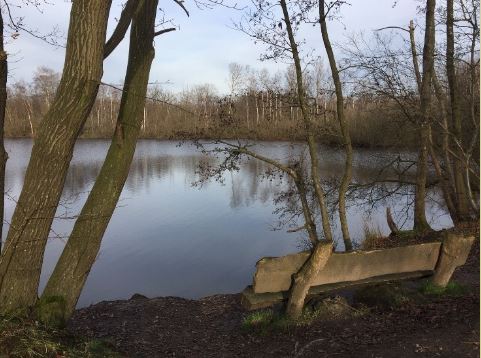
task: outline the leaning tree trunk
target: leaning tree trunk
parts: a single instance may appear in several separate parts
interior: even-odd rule
[[[345,250],[352,251],[352,242],[350,237],[347,217],[346,212],[346,194],[352,178],[352,171],[353,151],[349,129],[349,125],[345,117],[344,110],[344,101],[341,81],[337,67],[335,57],[329,37],[327,28],[325,10],[324,0],[319,1],[319,11],[321,32],[324,45],[327,54],[335,88],[337,109],[336,115],[340,126],[345,154],[344,173],[340,184],[338,196],[339,202],[339,215]]]
[[[98,254],[102,238],[117,204],[129,172],[142,122],[149,75],[154,55],[153,45],[156,11],[158,0],[145,0],[140,6],[133,18],[130,39],[129,57],[125,81],[116,128],[106,159],[76,223],[64,250],[44,291],[42,297],[59,296],[64,298],[66,305],[65,319],[69,317],[73,312],[87,277]]]
[[[94,103],[102,74],[103,50],[105,42],[106,30],[111,0],[79,0],[72,3],[64,69],[54,101],[40,124],[32,150],[24,181],[24,185],[16,206],[3,252],[0,258],[0,313],[33,305],[37,299],[37,292],[44,251],[50,229],[60,198],[76,140],[81,131]]]
[[[299,317],[302,312],[303,305],[313,280],[324,266],[332,251],[332,235],[324,192],[321,186],[318,161],[317,148],[317,144],[314,135],[310,115],[308,111],[305,92],[303,82],[303,77],[300,59],[296,41],[295,40],[290,18],[285,0],[281,0],[280,3],[282,10],[294,62],[296,73],[298,99],[306,132],[307,142],[310,156],[311,176],[317,201],[320,207],[322,224],[325,241],[319,241],[314,247],[311,255],[301,269],[294,275],[292,284],[290,290],[288,303],[286,313],[290,318],[295,319]]]
[[[311,254],[299,271],[293,275],[291,288],[289,294],[289,298],[286,310],[287,316],[291,319],[298,319],[302,313],[303,306],[310,287],[312,286],[312,283],[326,264],[332,253],[333,245],[332,247],[332,242],[323,240],[318,242]]]
[[[459,96],[456,80],[455,60],[454,59],[455,54],[454,23],[454,0],[447,0],[447,12],[446,33],[447,37],[446,48],[446,66],[449,89],[450,102],[451,106],[452,136],[454,141],[459,141],[454,146],[454,150],[458,157],[454,159],[453,169],[455,182],[457,217],[460,222],[470,220],[468,199],[464,178],[464,164],[462,160],[464,156],[461,146],[462,142],[462,129]]]
[[[321,185],[319,173],[319,163],[317,151],[317,144],[313,132],[312,125],[306,102],[306,97],[303,82],[303,77],[301,64],[297,44],[295,40],[290,18],[285,0],[281,0],[280,3],[282,10],[293,58],[296,72],[297,90],[299,105],[301,109],[302,117],[306,132],[306,136],[310,157],[311,175],[317,200],[320,208],[322,224],[324,236],[328,241],[332,241],[332,235],[326,201],[325,200],[325,195]]]
[[[6,91],[8,71],[7,54],[4,49],[4,24],[1,10],[0,13],[0,188],[1,192],[0,201],[0,254],[2,250],[3,217],[4,219],[4,201],[5,179],[5,168],[8,157],[4,145],[4,134],[5,116],[7,96],[7,89]]]
[[[434,63],[435,30],[434,13],[436,4],[435,0],[427,0],[426,11],[426,17],[425,36],[423,52],[423,72],[420,95],[421,103],[421,117],[419,129],[419,135],[420,145],[417,165],[415,195],[414,222],[414,230],[422,232],[431,229],[427,221],[425,212],[426,192],[426,186],[428,170],[428,149],[430,136],[431,98],[431,86]]]

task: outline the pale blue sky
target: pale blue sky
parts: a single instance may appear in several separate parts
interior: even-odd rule
[[[228,63],[236,62],[259,69],[265,67],[274,72],[285,67],[285,64],[277,64],[273,62],[259,62],[258,59],[264,48],[242,33],[231,28],[233,22],[240,19],[242,12],[222,7],[201,10],[196,7],[192,1],[185,1],[191,15],[188,19],[181,9],[171,0],[160,0],[160,6],[164,8],[167,18],[173,18],[179,29],[156,39],[156,55],[150,77],[152,81],[164,82],[171,81],[167,88],[176,91],[198,84],[210,83],[217,87],[221,92],[227,90]],[[329,22],[329,29],[334,43],[343,43],[347,35],[361,31],[368,33],[374,29],[390,25],[405,26],[417,15],[416,0],[351,0],[351,6],[345,6],[342,10],[342,22]],[[47,44],[26,34],[22,33],[16,40],[10,40],[7,49],[10,55],[10,82],[22,79],[29,80],[38,66],[47,66],[61,72],[64,58],[64,50]],[[55,24],[66,33],[71,2],[64,0],[49,0],[50,4],[43,5],[43,14],[30,6],[15,11],[25,17],[24,23],[42,32],[49,32]],[[106,62],[104,68],[104,82],[119,83],[123,78],[128,50],[128,42],[124,41]],[[318,27],[313,27],[305,32],[308,47],[318,49],[320,56],[324,55]],[[109,28],[111,32],[121,11],[121,0],[114,0]],[[242,0],[237,3],[242,7]]]

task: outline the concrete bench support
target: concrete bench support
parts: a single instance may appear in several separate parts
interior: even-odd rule
[[[433,280],[436,285],[443,286],[447,285],[456,267],[464,264],[474,241],[474,237],[465,237],[446,233],[443,242],[434,242],[404,246],[380,250],[360,251],[344,253],[333,253],[329,258],[327,263],[316,278],[308,292],[310,296],[326,292],[355,286],[425,277],[434,275]],[[242,304],[246,309],[251,310],[268,307],[287,299],[293,276],[302,266],[309,256],[309,251],[280,257],[266,257],[257,262],[252,286],[248,286],[242,293]]]
[[[432,282],[436,285],[442,287],[446,287],[450,280],[452,275],[457,267],[465,264],[474,241],[474,237],[461,237],[448,233],[447,232],[442,244],[438,262],[437,263]]]

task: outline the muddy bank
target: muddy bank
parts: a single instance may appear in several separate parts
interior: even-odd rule
[[[308,327],[295,327],[288,330],[265,333],[242,329],[243,318],[250,314],[241,308],[239,295],[217,295],[198,300],[190,300],[174,297],[165,297],[149,299],[139,296],[129,300],[100,303],[77,311],[69,324],[69,330],[75,334],[109,341],[115,349],[130,357],[293,357],[297,355],[305,357],[479,357],[479,240],[471,251],[467,264],[457,270],[454,280],[467,288],[461,295],[437,295],[427,296],[421,301],[412,301],[395,308],[385,308],[373,307],[368,314],[357,317],[316,321]]]

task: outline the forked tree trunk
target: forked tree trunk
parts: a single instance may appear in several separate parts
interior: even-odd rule
[[[98,254],[102,238],[114,211],[128,175],[143,119],[143,110],[145,105],[149,75],[154,55],[153,41],[154,37],[156,9],[159,0],[144,0],[139,7],[133,18],[130,39],[129,58],[117,123],[110,147],[104,163],[84,206],[75,224],[69,239],[41,297],[59,296],[64,298],[66,303],[65,319],[69,317],[73,312],[87,277]]]
[[[329,37],[326,20],[324,0],[319,1],[319,11],[321,32],[324,45],[328,58],[332,76],[335,87],[336,99],[336,113],[338,122],[340,126],[345,154],[344,171],[338,191],[339,209],[339,215],[345,250],[352,251],[352,242],[350,236],[346,211],[346,194],[352,179],[352,171],[353,151],[349,129],[349,125],[345,117],[344,110],[344,100],[341,82],[334,54]]]
[[[111,0],[79,0],[72,3],[64,69],[56,95],[52,105],[40,124],[32,150],[24,181],[23,188],[17,203],[4,249],[0,258],[0,313],[33,305],[37,299],[37,293],[45,246],[50,229],[61,195],[70,161],[72,157],[75,142],[93,106],[102,74],[103,51],[105,40],[107,23]]]
[[[432,133],[428,133],[429,138],[427,146],[428,150],[430,156],[438,178],[440,181],[444,199],[453,222],[456,222],[457,218],[456,211],[452,201],[449,183],[442,173],[441,167],[434,148],[434,144],[432,138]],[[446,114],[446,110],[442,90],[439,84],[436,76],[436,72],[433,65],[432,74],[432,81],[442,117],[444,130],[443,137],[443,149],[445,161],[445,166],[449,177],[453,177],[448,150],[449,146],[449,139],[447,129],[448,128]],[[417,58],[417,54],[413,21],[411,19],[409,26],[410,42],[413,64],[417,85],[418,92],[420,97],[422,93],[422,79]]]
[[[315,194],[321,213],[321,219],[325,241],[320,241],[314,246],[313,251],[309,258],[303,266],[294,276],[290,291],[286,313],[289,318],[296,319],[301,315],[304,302],[313,279],[325,265],[332,252],[332,233],[325,199],[325,195],[320,182],[317,146],[312,127],[312,121],[307,107],[305,91],[303,83],[303,77],[300,59],[297,44],[295,40],[287,5],[285,0],[281,0],[280,3],[292,53],[296,72],[297,90],[298,100],[305,129],[310,158],[310,173],[314,188]]]
[[[310,117],[306,102],[305,90],[304,90],[302,69],[297,44],[295,40],[287,5],[285,0],[281,0],[280,3],[283,13],[283,17],[285,23],[294,62],[296,74],[298,100],[301,110],[302,118],[304,125],[310,158],[311,172],[311,176],[317,201],[320,208],[322,225],[325,239],[332,242],[332,234],[324,191],[321,185],[319,173],[319,163],[317,151],[317,145],[312,128],[312,121]]]
[[[0,203],[0,254],[2,250],[3,217],[4,219],[4,202],[5,180],[5,172],[6,162],[8,158],[4,145],[4,138],[5,116],[7,96],[7,88],[6,90],[8,71],[7,54],[4,48],[4,25],[1,10],[0,13],[0,188],[1,192]]]

